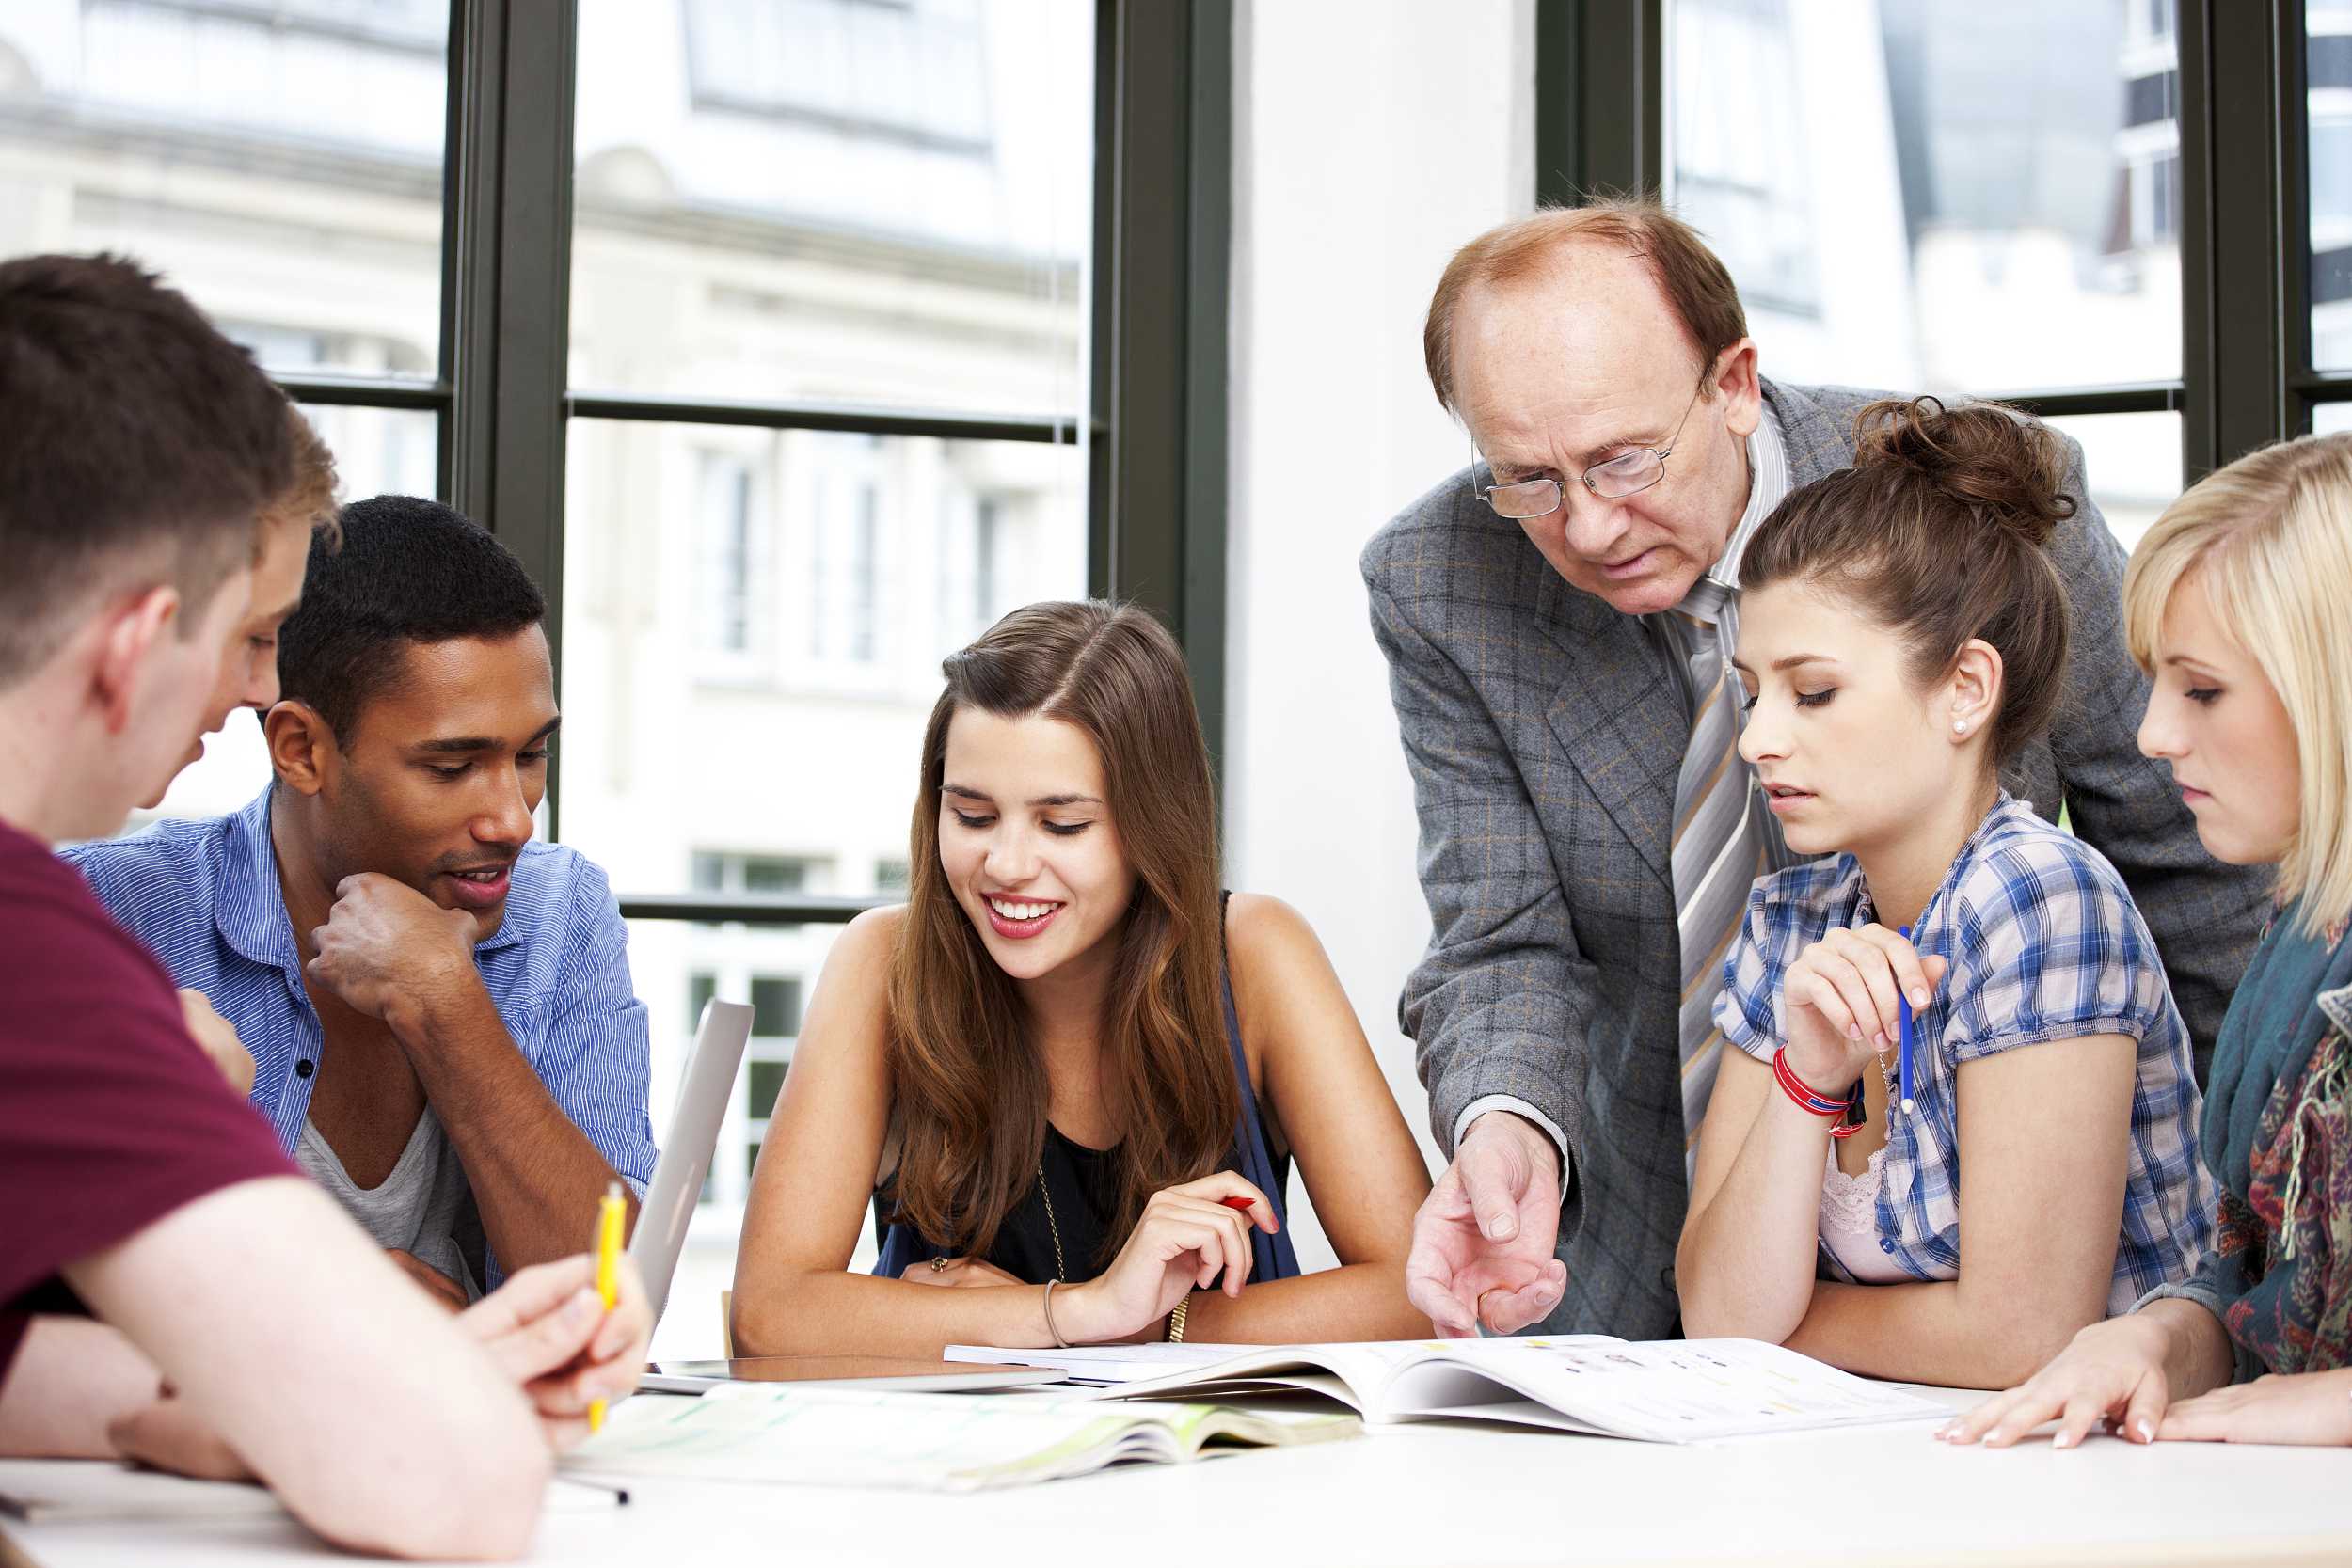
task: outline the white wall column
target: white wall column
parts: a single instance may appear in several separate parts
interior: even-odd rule
[[[1483,230],[1530,210],[1534,197],[1532,0],[1466,0],[1442,6],[1384,0],[1338,5],[1243,2],[1236,13],[1226,798],[1230,882],[1295,905],[1318,931],[1415,1133],[1437,1164],[1410,1044],[1394,1023],[1399,985],[1427,942],[1428,917],[1416,877],[1412,798],[1356,559],[1370,534],[1414,498],[1468,461],[1468,443],[1435,403],[1422,364],[1419,334],[1429,293],[1453,249]],[[1320,1229],[1302,1207],[1294,1223],[1305,1267],[1331,1260]]]

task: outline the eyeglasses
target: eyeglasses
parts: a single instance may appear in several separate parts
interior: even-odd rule
[[[1672,453],[1706,383],[1702,380],[1666,445],[1661,448],[1637,447],[1582,471],[1581,481],[1592,493],[1605,499],[1624,499],[1657,485],[1664,476],[1666,460]],[[1564,504],[1562,481],[1545,478],[1476,488],[1476,492],[1501,517],[1521,520],[1549,515]]]

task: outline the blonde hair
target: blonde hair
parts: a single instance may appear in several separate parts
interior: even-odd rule
[[[2297,738],[2300,797],[2296,832],[2278,868],[2280,900],[2303,899],[2303,930],[2315,937],[2352,911],[2352,433],[2301,438],[2258,450],[2206,477],[2169,507],[2134,551],[2124,579],[2123,602],[2128,646],[2142,669],[2153,672],[2162,621],[2177,592],[2194,578],[2230,635],[2253,657],[2277,693]]]

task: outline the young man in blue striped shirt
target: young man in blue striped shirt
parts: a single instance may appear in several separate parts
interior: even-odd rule
[[[100,899],[230,1024],[255,1062],[252,1098],[289,1152],[421,1283],[456,1308],[522,1266],[575,1253],[614,1176],[641,1194],[656,1157],[647,1114],[647,1019],[628,976],[625,930],[603,872],[576,851],[532,839],[558,718],[540,593],[512,554],[477,525],[431,500],[384,496],[342,510],[340,547],[313,546],[300,607],[278,632],[279,699],[262,717],[275,778],[242,813],[71,851]]]

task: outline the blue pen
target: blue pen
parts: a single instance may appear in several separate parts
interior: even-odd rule
[[[1907,994],[1899,990],[1899,1092],[1901,1111],[1906,1115],[1913,1114],[1915,1108],[1913,1088],[1913,1008]],[[1899,933],[1907,942],[1911,934],[1911,927],[1899,927]]]

